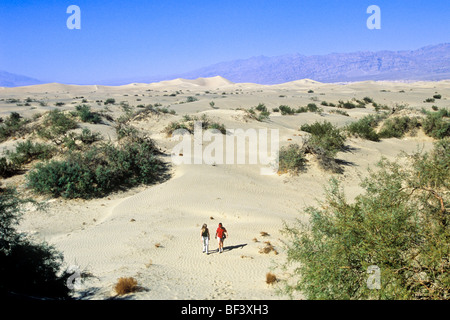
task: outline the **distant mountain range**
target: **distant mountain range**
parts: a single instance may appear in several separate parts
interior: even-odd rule
[[[39,80],[25,76],[11,73],[4,71],[0,71],[0,87],[9,87],[26,86],[31,85],[42,84],[43,82]]]
[[[325,55],[319,55],[307,56],[299,54],[295,54],[272,57],[261,56],[219,63],[186,73],[162,77],[144,79],[140,78],[123,80],[106,81],[98,84],[111,85],[127,84],[131,82],[153,82],[179,78],[190,79],[205,78],[220,76],[236,83],[278,84],[306,78],[321,82],[352,82],[370,80],[412,81],[416,80],[431,81],[450,79],[450,43],[427,46],[417,50],[401,51],[360,52],[346,53],[333,53]],[[0,71],[0,86],[8,87],[38,84],[43,83],[35,79]]]
[[[184,74],[180,75],[181,78],[194,79],[200,77],[209,77],[219,75],[231,81],[239,83],[246,82],[264,84],[277,84],[306,78],[321,82],[349,82],[371,80],[426,80],[433,81],[450,79],[450,43],[424,47],[413,51],[388,51],[370,52],[336,53],[321,55],[307,56],[296,54],[271,57],[260,56],[247,59],[224,62],[216,64]]]

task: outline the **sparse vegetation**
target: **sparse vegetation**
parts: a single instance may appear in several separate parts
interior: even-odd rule
[[[87,199],[105,195],[115,190],[128,186],[142,184],[151,184],[164,178],[166,169],[164,164],[157,157],[158,152],[152,140],[145,138],[128,139],[121,147],[116,147],[109,143],[105,143],[95,146],[84,152],[69,152],[64,160],[59,161],[53,160],[49,162],[37,164],[35,168],[27,174],[27,185],[37,193],[50,195],[54,197],[73,198],[82,198]]]
[[[29,140],[24,141],[26,142],[19,142],[16,144],[15,151],[8,151],[6,154],[11,161],[17,166],[19,167],[34,160],[44,160],[49,159],[53,156],[56,151],[53,146],[41,143],[34,143]]]
[[[310,153],[315,155],[321,168],[327,171],[330,171],[334,173],[341,173],[344,171],[334,158],[337,153],[344,150],[345,142],[346,138],[342,133],[340,129],[330,123],[331,122],[324,121],[324,123],[316,122],[310,125],[302,125],[301,130],[311,134],[309,138],[305,143],[303,148],[306,153]]]
[[[37,134],[42,138],[47,140],[51,140],[57,144],[61,144],[65,137],[67,132],[78,127],[78,125],[75,120],[74,120],[61,111],[57,109],[48,112],[42,125],[37,130]]]
[[[306,160],[305,156],[304,151],[298,144],[290,144],[290,145],[282,147],[279,152],[279,173],[286,173],[297,174],[304,170],[305,170],[305,166]]]
[[[375,130],[378,124],[381,120],[378,116],[369,115],[362,118],[357,121],[353,122],[346,127],[346,130],[350,135],[373,141],[379,141],[379,136]]]
[[[88,105],[77,105],[76,108],[77,114],[80,118],[82,122],[94,123],[95,124],[101,123],[101,118],[99,114],[91,111],[91,107]]]
[[[201,123],[203,130],[214,129],[219,131],[223,134],[226,134],[226,129],[224,125],[219,123],[215,122],[208,118],[206,114],[204,114],[199,118],[196,116],[191,116],[185,115],[182,121],[176,122],[171,122],[164,130],[167,136],[170,136],[176,130],[186,130],[193,135],[194,131],[195,122]]]
[[[104,105],[113,104],[117,103],[115,102],[117,101],[113,98],[109,98],[105,100]]]
[[[280,105],[278,109],[279,109],[282,115],[291,115],[295,114],[295,110],[290,107],[286,105]]]
[[[198,98],[192,96],[188,96],[186,99],[186,103],[190,103],[193,102],[198,101]]]
[[[420,125],[419,121],[415,118],[405,116],[401,117],[395,117],[387,119],[383,124],[378,134],[380,138],[391,138],[393,137],[398,138],[402,138],[406,133],[410,132],[415,132]]]
[[[436,112],[427,112],[426,118],[424,120],[422,126],[424,131],[427,135],[432,137],[436,139],[442,139],[450,136],[450,111],[447,109],[441,109]]]
[[[15,112],[11,112],[10,116],[4,120],[0,122],[0,142],[4,141],[15,135],[22,135],[29,132],[25,125],[31,122],[27,119],[24,119],[19,113]]]

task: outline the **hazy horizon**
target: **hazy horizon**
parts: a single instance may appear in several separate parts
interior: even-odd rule
[[[0,70],[33,78],[46,82],[55,82],[77,84],[89,84],[126,79],[158,79],[188,72],[217,63],[261,56],[272,57],[291,54],[299,54],[307,56],[364,51],[394,51],[415,50],[426,46],[450,42],[450,22],[447,16],[450,6],[447,1],[435,1],[428,3],[418,0],[402,3],[383,0],[377,1],[291,1],[278,2],[249,0],[236,2],[193,1],[186,3],[175,1],[110,1],[106,4],[93,1],[3,1],[0,7]],[[381,11],[381,30],[369,30],[365,23],[371,15],[366,12],[369,5],[378,5]],[[66,24],[72,13],[65,12],[71,4],[80,7],[80,29],[69,29]]]

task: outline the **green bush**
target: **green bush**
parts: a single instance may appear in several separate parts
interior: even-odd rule
[[[198,100],[197,98],[192,96],[188,96],[186,100],[187,103],[198,101]]]
[[[17,232],[16,227],[19,223],[21,215],[23,212],[23,205],[28,202],[19,198],[15,189],[9,188],[0,190],[0,271],[3,275],[0,280],[0,295],[10,297],[16,299],[27,299],[27,297],[61,299],[68,299],[70,291],[67,285],[67,281],[70,275],[66,271],[62,271],[63,259],[62,254],[56,251],[55,248],[45,243],[34,243],[25,234]]]
[[[373,141],[379,141],[379,136],[374,129],[378,125],[378,121],[376,117],[372,115],[369,115],[362,118],[357,121],[353,122],[346,127],[346,131],[351,135],[365,139]]]
[[[99,114],[91,111],[91,107],[88,105],[77,105],[76,108],[77,113],[80,118],[82,122],[85,122],[97,124],[102,122]]]
[[[308,144],[309,148],[316,149],[322,149],[326,151],[326,153],[333,157],[335,156],[337,152],[344,150],[345,140],[346,140],[340,129],[335,126],[326,120],[322,123],[316,121],[316,122],[310,125],[308,124],[302,125],[300,129],[311,134]]]
[[[117,103],[115,102],[117,101],[113,98],[109,98],[105,100],[104,105],[113,104]]]
[[[316,104],[312,103],[309,103],[307,106],[308,111],[311,112],[317,112],[319,109]]]
[[[15,148],[15,151],[11,152],[11,151],[7,152],[8,157],[10,158],[13,163],[19,166],[30,162],[34,160],[44,160],[48,159],[52,157],[56,151],[54,147],[46,144],[40,143],[34,143],[28,139],[24,142],[18,142]]]
[[[226,129],[224,125],[219,123],[215,122],[208,118],[206,114],[203,114],[201,118],[194,116],[185,115],[181,121],[177,122],[172,122],[164,128],[164,131],[168,137],[176,130],[185,130],[192,134],[194,133],[195,125],[195,121],[201,122],[202,130],[214,129],[219,130],[222,134],[226,134]],[[253,112],[255,110],[251,109]]]
[[[379,136],[382,138],[391,138],[393,137],[397,138],[401,138],[407,133],[413,131],[419,127],[420,125],[419,121],[415,118],[413,118],[406,116],[401,117],[396,117],[387,119],[384,123],[379,132]]]
[[[427,115],[422,124],[423,130],[427,135],[437,139],[442,139],[450,136],[450,118],[449,120],[450,112],[446,109],[441,109],[436,112],[427,112]]]
[[[259,105],[255,107],[256,110],[262,112],[267,112],[268,110],[266,106],[262,103],[259,103],[261,104],[257,104]]]
[[[294,271],[285,283],[284,292],[291,294],[298,292],[302,293],[306,299],[371,299],[450,299],[450,216],[447,208],[450,200],[448,191],[450,174],[449,139],[438,143],[430,154],[415,154],[407,165],[383,160],[378,164],[378,170],[371,172],[361,185],[365,190],[352,203],[348,202],[343,190],[336,180],[332,180],[326,191],[326,197],[319,207],[308,207],[305,212],[310,217],[308,223],[299,221],[292,225],[285,224],[283,232],[286,236],[287,261],[280,266]],[[372,265],[380,269],[380,289],[373,289],[368,286],[371,276],[368,272]]]
[[[72,198],[82,198],[86,199],[105,195],[118,189],[139,184],[148,184],[158,181],[163,177],[166,168],[157,157],[158,152],[151,139],[136,138],[127,140],[122,147],[116,147],[109,143],[93,147],[85,152],[70,152],[64,161],[53,161],[37,164],[35,168],[28,173],[27,178],[28,186],[38,193],[51,195],[55,197]]]
[[[61,143],[64,138],[65,134],[69,131],[78,127],[78,123],[59,110],[56,109],[51,111],[47,114],[42,126],[37,130],[38,135],[43,138],[48,140],[52,140],[57,144]]]
[[[279,109],[282,115],[293,115],[295,112],[295,110],[286,105],[282,105],[277,109]]]
[[[357,108],[360,107],[360,106],[349,101],[345,102],[341,100],[340,100],[338,105],[337,106],[338,108],[351,109]]]
[[[31,121],[28,120],[21,117],[19,113],[15,112],[12,112],[9,117],[4,120],[0,123],[0,143],[6,140],[14,135],[19,134],[26,134],[29,130],[24,126]]]
[[[340,129],[330,123],[331,122],[324,121],[323,123],[317,122],[310,125],[306,124],[301,126],[301,130],[311,134],[304,147],[305,153],[310,153],[315,155],[321,168],[327,171],[330,171],[334,173],[342,173],[343,169],[334,158],[339,151],[343,151],[345,148],[345,138]]]
[[[305,169],[306,158],[305,157],[304,150],[297,144],[290,144],[290,145],[282,147],[279,152],[279,166],[278,173],[288,173],[297,174]]]

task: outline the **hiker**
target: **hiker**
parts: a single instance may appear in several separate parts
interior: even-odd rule
[[[221,253],[223,252],[223,242],[226,237],[228,237],[228,234],[226,228],[223,227],[222,223],[219,223],[219,225],[216,231],[216,233],[215,238],[217,239],[218,238],[219,243],[219,247],[218,252]]]
[[[209,229],[208,229],[206,224],[203,224],[201,231],[201,234],[203,246],[203,253],[209,254],[208,251],[210,235],[209,233]]]

